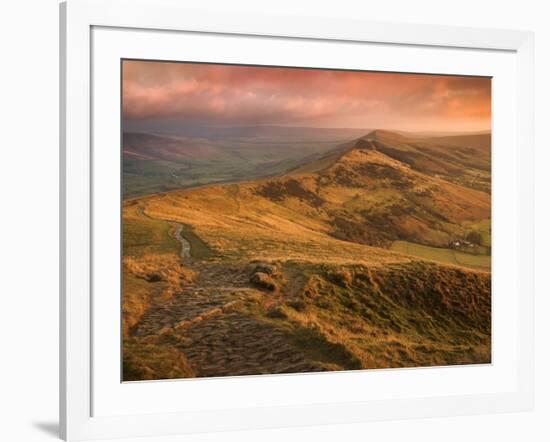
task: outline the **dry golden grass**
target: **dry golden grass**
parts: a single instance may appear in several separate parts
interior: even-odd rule
[[[420,203],[429,203],[434,210],[444,215],[455,223],[459,223],[465,220],[489,218],[490,214],[491,197],[488,193],[463,187],[443,179],[418,172],[399,161],[391,158],[378,151],[366,151],[354,150],[341,158],[338,163],[325,171],[330,177],[341,166],[351,170],[357,170],[363,165],[377,165],[390,167],[395,178],[410,183],[410,191],[419,195],[426,194],[428,190],[430,194],[425,196],[426,201]],[[376,187],[383,188],[385,192],[382,200],[386,203],[401,199],[403,195],[403,189],[394,185],[380,186],[380,176],[371,177],[362,174],[358,179],[360,184],[369,189]]]
[[[123,381],[129,381],[148,380],[171,379],[194,377],[195,373],[187,360],[180,351],[168,345],[147,343],[137,341],[127,340],[124,345],[123,352]]]
[[[167,285],[176,287],[182,282],[191,282],[194,276],[194,272],[182,264],[179,256],[171,254],[157,254],[153,255],[147,255],[139,258],[133,257],[124,257],[123,260],[124,271],[129,273],[139,278],[152,282],[165,282]]]
[[[183,266],[178,256],[170,254],[162,255],[149,255],[138,258],[134,257],[125,257],[123,261],[123,336],[129,336],[131,328],[136,324],[151,305],[167,300],[180,290],[182,285],[192,282],[195,275],[192,270]]]
[[[312,355],[333,350],[333,346],[339,346],[338,357],[332,361],[344,369],[426,366],[490,362],[490,321],[491,313],[490,276],[486,273],[442,267],[434,264],[411,263],[368,268],[363,266],[340,267],[300,267],[308,279],[302,289],[278,308],[278,319],[268,319],[287,331],[305,352]]]
[[[194,231],[219,255],[231,259],[239,258],[248,259],[312,259],[318,262],[328,261],[341,262],[361,261],[366,262],[392,262],[405,260],[400,255],[359,244],[342,241],[328,235],[330,224],[328,217],[322,212],[316,212],[297,199],[291,199],[282,205],[256,195],[252,185],[239,185],[239,199],[234,198],[234,186],[219,186],[191,191],[174,192],[166,195],[153,197],[145,201],[145,213],[151,217],[184,223],[193,226]]]

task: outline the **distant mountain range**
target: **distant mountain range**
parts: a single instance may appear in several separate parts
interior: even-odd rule
[[[251,126],[209,126],[169,121],[134,121],[130,120],[123,123],[123,133],[148,133],[162,136],[175,137],[204,138],[214,140],[233,139],[273,141],[330,141],[356,138],[368,132],[370,128],[326,128],[263,125]]]

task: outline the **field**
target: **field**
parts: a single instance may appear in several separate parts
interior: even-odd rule
[[[123,331],[124,381],[189,377],[200,377],[482,363],[491,362],[491,251],[490,134],[450,137],[422,137],[384,131],[372,131],[368,134],[335,143],[334,134],[324,133],[322,142],[306,155],[284,158],[275,168],[259,167],[254,174],[246,166],[232,175],[221,169],[237,162],[215,167],[204,165],[214,172],[205,180],[195,157],[192,175],[182,169],[174,190],[158,188],[162,175],[152,164],[151,181],[134,176],[141,189],[125,177],[125,200],[123,206]],[[303,146],[305,129],[278,135],[291,144]],[[134,148],[131,152],[142,156],[139,162],[166,160],[147,160],[149,150]]]
[[[443,248],[439,248],[431,247],[404,241],[396,241],[391,245],[391,250],[431,260],[447,263],[455,264],[460,266],[483,269],[490,269],[491,265],[491,257],[486,255],[480,255],[465,253],[455,250]]]

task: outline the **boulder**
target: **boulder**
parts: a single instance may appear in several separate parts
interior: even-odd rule
[[[257,272],[264,273],[268,275],[273,276],[277,275],[279,271],[278,270],[277,266],[273,265],[274,264],[263,263],[259,263],[255,265],[254,270],[255,274]]]
[[[274,291],[278,288],[276,284],[269,274],[262,272],[256,272],[250,277],[250,282],[260,288],[272,291]]]

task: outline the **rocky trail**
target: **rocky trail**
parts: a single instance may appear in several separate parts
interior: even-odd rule
[[[241,268],[218,264],[201,262],[191,266],[199,275],[194,283],[185,286],[168,301],[152,307],[146,312],[134,329],[134,337],[150,340],[167,341],[184,354],[199,377],[247,375],[270,373],[286,373],[324,370],[323,366],[307,359],[303,353],[293,346],[288,334],[272,325],[260,315],[252,313],[254,306],[262,305],[273,306],[281,296],[254,288],[250,285],[248,273]]]
[[[174,237],[180,242],[181,246],[180,255],[184,263],[190,261],[191,257],[191,246],[189,242],[183,237],[182,233],[183,229],[183,225],[179,223],[173,223],[175,226]]]

